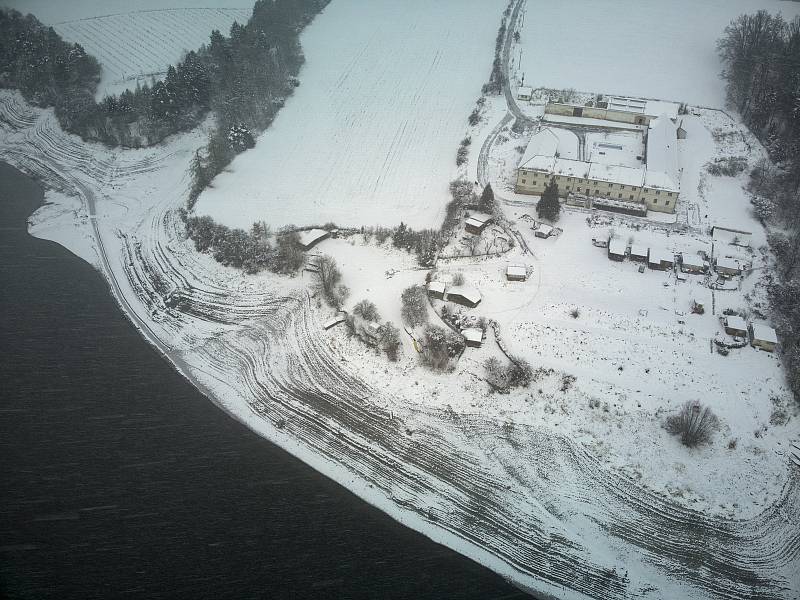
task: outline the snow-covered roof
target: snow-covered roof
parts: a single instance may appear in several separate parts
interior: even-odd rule
[[[545,235],[549,235],[553,232],[553,227],[544,223],[539,223],[539,224],[536,230],[537,233],[541,233]]]
[[[745,320],[741,317],[736,315],[726,316],[725,322],[727,327],[734,329],[742,330],[747,331],[747,324]]]
[[[533,134],[521,159],[519,166],[529,168],[540,168],[549,169],[549,167],[539,167],[527,164],[535,157],[544,157],[549,160],[544,164],[552,164],[552,160],[555,156],[558,149],[559,137],[549,128],[544,128]]]
[[[506,273],[507,273],[507,276],[516,277],[527,277],[527,271],[525,267],[521,265],[508,265]]]
[[[681,254],[681,259],[683,264],[687,266],[701,268],[705,266],[705,262],[699,255],[687,252]]]
[[[480,229],[486,225],[486,222],[484,221],[479,220],[472,217],[470,217],[465,220],[465,225],[471,226]]]
[[[469,218],[482,224],[490,221],[494,218],[492,215],[480,212],[474,212],[470,211]]]
[[[429,292],[432,292],[442,294],[446,291],[446,285],[444,282],[436,281],[431,281],[427,287]]]
[[[448,293],[448,297],[458,295],[465,299],[471,303],[476,304],[481,301],[481,295],[478,290],[470,286],[454,286],[449,289]]]
[[[346,318],[342,315],[339,315],[332,318],[325,322],[323,326],[325,330],[329,329],[334,326],[343,322]]]
[[[672,252],[662,248],[655,248],[651,247],[649,255],[649,262],[652,264],[657,264],[659,265],[665,262],[674,263],[674,255]]]
[[[311,246],[329,235],[328,231],[321,229],[312,229],[298,232],[298,238],[301,245],[305,247]]]
[[[631,252],[630,252],[632,256],[641,257],[647,257],[648,253],[648,247],[643,244],[637,243],[633,243],[631,246]]]
[[[655,117],[665,114],[670,118],[674,119],[678,117],[679,104],[673,102],[669,102],[656,100],[646,100],[642,99],[617,96],[613,96],[607,99],[609,110],[621,110],[645,115]]]
[[[647,156],[644,183],[645,187],[664,189],[670,191],[679,191],[679,177],[677,153],[677,127],[666,115],[662,115],[657,119],[651,122],[647,133]]]
[[[721,258],[717,259],[717,268],[729,269],[734,270],[740,270],[739,262],[734,259],[726,257]]]
[[[772,328],[768,326],[759,324],[752,324],[752,336],[754,340],[776,344],[778,343],[776,331]]]
[[[522,86],[518,88],[517,96],[526,96],[530,97],[532,93],[532,87],[526,86]]]
[[[617,165],[611,165],[600,163],[591,163],[588,177],[596,180],[622,184],[622,185],[641,186],[644,180],[645,171],[641,168],[628,167]]]
[[[473,327],[462,329],[461,333],[467,341],[481,343],[483,336],[483,330],[479,328]]]
[[[642,99],[617,96],[612,96],[606,99],[608,109],[615,110],[623,110],[629,112],[644,113],[645,111],[646,101]]]
[[[645,108],[644,110],[645,114],[652,116],[658,116],[665,115],[671,119],[678,119],[679,103],[655,100],[647,100],[645,104]]]
[[[609,241],[608,250],[610,254],[621,255],[625,255],[627,247],[627,243],[620,238],[615,238]]]

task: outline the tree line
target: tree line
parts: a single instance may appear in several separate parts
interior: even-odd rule
[[[738,111],[749,128],[767,149],[770,160],[760,162],[751,170],[749,186],[751,192],[754,213],[769,230],[768,241],[777,262],[777,274],[768,276],[768,288],[773,317],[782,340],[789,382],[796,396],[800,397],[800,282],[797,268],[800,261],[800,16],[788,21],[761,9],[755,13],[742,15],[731,22],[718,42],[718,48],[724,67],[728,103]]]

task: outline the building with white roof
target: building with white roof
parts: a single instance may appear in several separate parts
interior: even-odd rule
[[[733,258],[723,257],[717,258],[715,269],[718,273],[725,275],[739,275],[741,272],[741,268],[739,262]]]
[[[322,229],[311,229],[298,232],[298,242],[306,251],[330,236],[330,232]]]
[[[746,337],[748,332],[747,324],[744,319],[736,315],[731,315],[725,317],[724,324],[725,331],[728,335],[742,337]]]
[[[778,344],[777,334],[775,330],[769,326],[753,323],[750,330],[751,336],[751,346],[759,348],[766,351],[773,352]]]
[[[570,131],[551,126],[541,128],[533,134],[518,166],[515,192],[541,195],[551,179],[555,179],[561,196],[566,197],[569,193],[582,194],[661,212],[674,213],[680,192],[680,173],[677,153],[678,127],[667,113],[658,118],[647,121],[644,163],[641,167],[630,164],[613,164],[593,151],[587,160],[579,160],[577,153],[577,136]]]
[[[483,335],[483,329],[476,327],[472,327],[464,329],[460,332],[465,339],[466,346],[475,347],[480,347],[482,343]]]
[[[635,260],[640,262],[644,262],[648,260],[649,248],[643,244],[639,243],[632,243],[630,251],[630,256],[631,260]]]
[[[474,307],[478,305],[482,299],[479,291],[473,287],[467,286],[456,286],[449,288],[447,294],[447,300],[470,307]]]
[[[508,265],[506,271],[506,276],[507,280],[512,281],[525,281],[527,277],[527,270],[525,266],[521,265]]]
[[[610,259],[620,261],[624,260],[627,252],[627,246],[626,242],[619,238],[614,238],[609,241],[608,248],[608,255]]]
[[[522,86],[518,88],[517,95],[517,99],[521,100],[525,100],[527,101],[531,99],[533,90],[532,91],[532,87],[526,86]]]
[[[648,263],[651,269],[664,270],[673,269],[675,257],[673,252],[664,249],[651,247],[649,251]]]

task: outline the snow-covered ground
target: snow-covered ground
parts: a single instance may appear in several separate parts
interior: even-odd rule
[[[227,225],[248,228],[255,220],[264,220],[274,226],[321,224],[332,221],[340,225],[396,225],[402,221],[415,228],[438,227],[449,199],[448,184],[456,170],[455,156],[469,114],[490,71],[493,45],[504,3],[500,0],[452,0],[434,3],[418,0],[408,2],[334,0],[300,37],[307,62],[300,74],[301,84],[253,149],[240,155],[200,198],[195,210]]]
[[[761,9],[782,13],[788,20],[800,13],[799,3],[773,0],[620,0],[607,1],[587,0],[564,0],[557,2],[527,2],[521,22],[519,43],[513,50],[512,75],[518,80],[524,75],[526,85],[535,87],[572,88],[596,93],[629,95],[688,102],[697,105],[720,107],[724,106],[724,82],[718,77],[722,67],[714,46],[731,20],[743,13],[751,13]],[[559,32],[557,37],[545,32]]]

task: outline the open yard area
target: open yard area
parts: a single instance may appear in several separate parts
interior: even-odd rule
[[[499,0],[431,3],[420,0],[398,4],[384,0],[366,3],[340,0],[331,3],[300,36],[307,62],[300,74],[301,85],[253,149],[237,157],[228,170],[214,180],[213,187],[202,194],[195,210],[229,226],[248,227],[256,220],[264,220],[274,226],[335,222],[340,225],[397,225],[401,220],[415,228],[439,226],[448,197],[448,184],[455,170],[455,154],[460,140],[466,135],[468,116],[489,73],[492,47],[503,5]]]
[[[788,20],[800,12],[798,3],[769,0],[677,0],[669,2],[654,0],[616,0],[612,2],[599,2],[591,0],[569,0],[555,3],[530,3],[526,4],[520,42],[513,53],[512,77],[521,78],[524,73],[526,85],[537,87],[568,88],[597,93],[609,93],[659,98],[717,107],[724,105],[724,82],[718,77],[722,67],[715,50],[716,41],[729,21],[743,13],[762,9],[783,13]],[[557,36],[545,32],[558,32]]]

